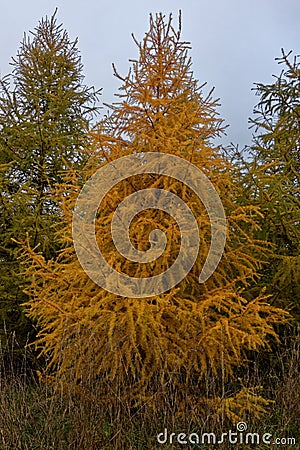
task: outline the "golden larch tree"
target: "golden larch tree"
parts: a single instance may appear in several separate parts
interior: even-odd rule
[[[114,73],[122,82],[119,102],[110,106],[111,113],[99,123],[94,133],[94,144],[88,164],[81,172],[69,171],[66,182],[59,186],[57,197],[63,211],[65,226],[58,236],[65,247],[58,258],[47,263],[42,256],[27,246],[25,250],[28,266],[27,273],[32,285],[27,291],[30,298],[27,304],[28,314],[38,321],[40,332],[36,345],[50,358],[46,373],[51,379],[51,374],[65,386],[76,386],[83,389],[88,381],[98,378],[109,393],[114,391],[118,397],[138,400],[155,397],[167,386],[171,385],[181,393],[183,388],[190,404],[204,405],[211,402],[231,418],[236,418],[243,409],[252,407],[251,402],[260,408],[252,391],[242,388],[234,398],[222,398],[222,393],[214,399],[207,399],[201,389],[201,381],[208,371],[224,382],[232,376],[236,367],[244,363],[246,352],[268,345],[267,336],[275,337],[274,324],[286,321],[286,315],[282,310],[271,307],[264,295],[248,300],[243,297],[243,290],[249,281],[256,278],[264,253],[264,245],[253,238],[258,211],[253,207],[238,207],[235,200],[239,194],[231,169],[220,148],[213,145],[213,139],[224,132],[223,122],[216,111],[217,101],[212,99],[212,92],[203,95],[204,85],[199,86],[191,71],[191,61],[188,56],[189,44],[181,40],[181,24],[177,32],[172,25],[172,17],[167,21],[162,13],[150,18],[150,28],[141,43],[135,41],[140,52],[127,77],[121,77],[114,67]],[[100,287],[91,280],[79,263],[72,238],[72,221],[76,200],[84,183],[99,169],[123,156],[140,154],[142,158],[148,152],[175,155],[199,168],[210,180],[221,199],[227,218],[226,247],[218,267],[205,283],[200,284],[198,278],[209,251],[212,227],[204,204],[191,189],[173,177],[147,173],[129,177],[116,184],[105,196],[99,206],[95,222],[95,233],[97,242],[108,263],[117,271],[136,278],[151,277],[163,272],[174,263],[179,253],[181,242],[180,229],[171,214],[151,207],[137,214],[131,222],[129,233],[133,246],[140,251],[149,250],[149,234],[158,227],[167,237],[165,251],[154,261],[142,263],[132,261],[118,253],[111,236],[111,224],[116,208],[128,196],[142,189],[161,189],[175,194],[192,210],[197,222],[200,243],[198,256],[192,269],[180,283],[161,294],[144,298],[136,298],[121,296]]]

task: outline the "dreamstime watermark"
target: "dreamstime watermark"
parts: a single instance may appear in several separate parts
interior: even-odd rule
[[[114,214],[111,224],[111,231],[114,244],[119,253],[129,260],[141,263],[151,262],[158,258],[166,248],[166,237],[163,231],[159,229],[151,231],[148,238],[151,245],[148,251],[143,252],[136,249],[130,241],[129,232],[130,225],[134,217],[139,213],[151,208],[162,210],[174,218],[179,228],[181,236],[181,244],[179,254],[171,267],[161,274],[145,278],[135,278],[114,270],[106,261],[97,244],[95,234],[95,220],[98,208],[105,195],[118,183],[130,177],[143,174],[152,174],[168,176],[180,181],[193,191],[202,202],[206,209],[209,216],[211,227],[211,241],[208,255],[199,277],[199,283],[203,283],[212,275],[219,263],[224,250],[226,238],[226,218],[222,203],[214,187],[206,175],[198,168],[184,159],[170,154],[149,152],[141,154],[135,154],[122,157],[98,169],[84,186],[79,195],[74,209],[73,220],[73,237],[76,254],[82,267],[90,278],[101,287],[110,292],[124,297],[141,298],[162,294],[178,284],[191,270],[197,258],[200,243],[197,222],[192,211],[181,198],[169,191],[155,188],[143,189],[128,196],[119,204]]]
[[[270,433],[265,433],[263,434],[255,432],[248,432],[246,422],[238,422],[235,431],[230,430],[219,435],[213,432],[204,432],[200,434],[194,432],[189,434],[181,432],[177,433],[169,433],[166,427],[163,432],[158,433],[157,438],[157,442],[160,444],[176,444],[187,445],[191,444],[200,445],[215,445],[228,443],[232,444],[259,445],[263,444],[268,445],[288,445],[292,446],[296,445],[296,439],[292,437],[275,437]]]

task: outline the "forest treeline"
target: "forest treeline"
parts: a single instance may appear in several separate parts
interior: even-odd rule
[[[150,17],[150,26],[142,42],[136,41],[138,53],[127,75],[122,77],[114,67],[114,75],[121,81],[118,99],[104,115],[101,108],[101,89],[86,86],[77,40],[71,41],[66,30],[59,24],[55,15],[42,19],[32,33],[25,36],[12,63],[12,72],[0,80],[0,325],[1,351],[5,374],[24,372],[24,354],[27,370],[39,375],[35,382],[52,386],[54,390],[77,399],[94,397],[109,411],[110,421],[124,427],[119,416],[139,418],[139,414],[158,414],[162,424],[177,420],[190,426],[214,419],[215,423],[236,422],[243,419],[261,417],[269,411],[276,396],[268,384],[276,376],[276,390],[284,382],[286,360],[279,362],[276,356],[283,347],[292,360],[299,357],[300,251],[300,71],[299,58],[283,51],[278,59],[279,73],[270,84],[254,85],[259,100],[250,118],[254,143],[249,147],[215,145],[215,138],[221,139],[226,128],[218,112],[218,100],[194,79],[188,43],[181,40],[181,19],[177,30],[171,19],[159,14]],[[136,217],[130,230],[130,238],[138,250],[147,251],[149,234],[155,227],[164,231],[169,242],[164,253],[154,262],[143,264],[132,263],[117,252],[112,241],[110,223],[117,206],[124,198],[141,189],[160,188],[178,195],[192,210],[198,224],[201,245],[196,262],[190,273],[175,287],[160,295],[143,299],[118,296],[99,287],[86,274],[78,261],[72,240],[72,218],[77,197],[85,182],[101,167],[125,155],[150,152],[171,153],[192,163],[210,179],[222,202],[227,218],[226,245],[222,259],[212,276],[202,285],[197,279],[208,253],[211,236],[209,216],[200,199],[181,182],[170,177],[144,174],[121,181],[104,198],[95,220],[96,240],[112,267],[133,277],[153,276],[167,270],[177,257],[180,247],[180,231],[174,219],[164,212],[149,209]],[[119,442],[113,448],[156,448],[124,445]],[[299,380],[299,363],[297,359],[292,377]],[[88,443],[74,448],[99,448]]]

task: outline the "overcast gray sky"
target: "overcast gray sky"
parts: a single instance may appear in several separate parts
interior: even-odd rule
[[[102,102],[113,102],[113,95],[117,90],[119,83],[112,75],[111,63],[115,62],[120,74],[126,74],[129,66],[128,59],[137,57],[137,49],[131,38],[132,31],[140,41],[148,27],[149,12],[173,13],[175,20],[182,9],[183,38],[191,42],[194,75],[201,83],[207,81],[209,87],[215,86],[215,96],[219,97],[222,104],[220,111],[221,115],[230,126],[221,142],[225,145],[231,142],[243,146],[251,143],[251,133],[248,129],[248,119],[258,99],[251,90],[255,82],[272,82],[272,74],[278,74],[280,69],[274,59],[281,54],[280,49],[293,50],[296,54],[300,54],[300,0],[294,0],[149,0],[140,1],[134,0],[121,1],[85,0],[1,0],[0,31],[0,72],[2,77],[10,71],[9,62],[16,53],[25,31],[32,30],[44,15],[50,16],[58,6],[58,21],[63,23],[71,38],[79,37],[79,49],[81,53],[87,83],[103,89]]]

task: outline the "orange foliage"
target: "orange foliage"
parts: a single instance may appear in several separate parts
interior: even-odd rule
[[[175,383],[184,376],[187,385],[191,378],[200,380],[210,369],[217,375],[221,370],[226,380],[232,375],[235,367],[245,362],[245,351],[267,346],[267,336],[276,336],[273,326],[286,320],[285,312],[269,305],[264,295],[247,301],[243,296],[243,288],[256,276],[266,249],[264,244],[253,239],[258,211],[251,207],[237,207],[235,200],[239,194],[237,186],[232,178],[231,169],[219,147],[213,146],[212,140],[223,132],[224,128],[216,111],[217,103],[210,95],[203,95],[204,84],[200,88],[191,71],[191,62],[187,55],[189,44],[181,41],[181,33],[173,28],[171,18],[167,22],[161,14],[150,20],[150,29],[141,44],[137,42],[140,57],[132,63],[132,71],[123,79],[115,69],[115,74],[122,82],[120,101],[111,107],[111,114],[100,123],[94,133],[94,145],[87,168],[79,174],[70,170],[65,184],[59,187],[58,198],[64,213],[65,227],[57,234],[65,248],[56,260],[46,262],[41,255],[27,247],[27,274],[30,279],[28,314],[38,321],[40,331],[37,343],[43,353],[50,356],[48,371],[55,370],[63,383],[84,384],[84,380],[92,376],[100,376],[104,383],[118,383],[123,386],[118,394],[133,397],[146,395],[153,379],[158,377],[162,385],[171,379]],[[99,208],[96,223],[96,239],[108,263],[117,270],[136,277],[152,276],[166,270],[175,260],[180,248],[180,232],[176,223],[167,213],[151,209],[137,215],[130,229],[131,242],[140,250],[147,250],[149,233],[155,228],[163,229],[167,237],[167,245],[163,254],[154,262],[143,264],[130,262],[117,252],[112,240],[110,225],[116,207],[127,196],[141,189],[158,188],[170,191],[181,197],[194,213],[198,224],[200,239],[199,255],[192,270],[177,286],[158,296],[140,299],[121,297],[107,291],[96,285],[83,270],[76,256],[72,239],[72,215],[76,199],[83,183],[100,167],[125,155],[148,151],[174,154],[191,162],[207,175],[221,198],[227,217],[227,240],[224,255],[215,272],[204,284],[199,284],[198,277],[209,250],[211,231],[208,214],[200,199],[180,181],[160,175],[140,175],[121,181],[106,195]]]

